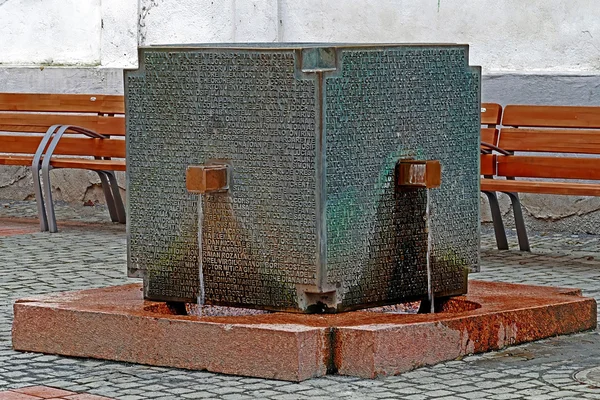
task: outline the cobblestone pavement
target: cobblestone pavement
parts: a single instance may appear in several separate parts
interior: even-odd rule
[[[596,331],[545,340],[482,355],[475,355],[391,377],[369,380],[340,376],[330,376],[306,381],[298,384],[271,380],[228,376],[199,371],[190,371],[87,359],[80,359],[11,351],[10,335],[13,300],[34,294],[120,284],[131,282],[126,277],[125,226],[107,223],[108,215],[103,207],[87,207],[84,213],[72,207],[58,207],[60,233],[29,233],[0,237],[0,390],[36,385],[46,385],[77,392],[86,392],[124,400],[147,399],[313,399],[470,399],[600,399],[600,389],[577,381],[572,377],[577,371],[600,365],[600,337]],[[598,236],[531,234],[532,253],[494,250],[494,236],[485,228],[482,235],[482,271],[471,278],[533,284],[581,287],[586,295],[600,300],[600,242]],[[20,215],[35,216],[34,203],[0,202],[0,217]],[[69,224],[63,220],[72,220],[101,223]],[[511,234],[511,248],[517,249],[516,238]]]

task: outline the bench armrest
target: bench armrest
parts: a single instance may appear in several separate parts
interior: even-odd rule
[[[38,157],[37,162],[34,159],[34,166],[39,166],[39,158],[44,157],[41,164],[42,170],[48,169],[53,153],[64,133],[68,130],[85,135],[91,138],[105,139],[109,137],[85,128],[72,125],[55,125],[49,128],[35,156]],[[44,152],[45,143],[51,138],[52,136],[52,140]],[[57,127],[59,131],[56,131]]]
[[[76,133],[82,134],[91,138],[97,138],[104,139],[109,137],[104,135],[83,127],[71,125],[60,125],[56,124],[48,128],[37,149],[32,162],[32,166],[35,170],[39,170],[41,160],[44,155],[51,157],[54,150],[60,139],[66,130],[70,130]],[[48,144],[52,138],[52,141],[48,147]]]
[[[490,154],[494,150],[504,155],[511,155],[513,154],[497,146],[490,144],[486,142],[480,142],[481,147],[485,147],[487,149],[480,149],[482,154]]]
[[[92,130],[82,127],[71,125],[62,125],[62,127],[67,127],[67,130],[73,131],[80,134],[83,134],[89,137],[94,138],[106,139],[108,136],[101,134],[98,133]]]

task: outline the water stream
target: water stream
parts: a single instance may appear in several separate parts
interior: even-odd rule
[[[425,216],[426,220],[427,242],[426,264],[427,274],[427,283],[428,297],[430,304],[430,312],[435,314],[434,298],[433,281],[431,261],[432,241],[432,236],[430,226],[430,190],[426,188],[426,214]]]
[[[201,316],[203,307],[205,303],[205,289],[204,285],[203,262],[203,250],[202,246],[203,226],[203,221],[204,217],[203,210],[203,195],[199,195],[198,202],[198,230],[198,256],[199,278],[199,291],[197,300],[199,317]]]

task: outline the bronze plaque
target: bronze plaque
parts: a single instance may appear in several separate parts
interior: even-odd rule
[[[257,45],[205,45],[142,48],[139,70],[125,72],[128,155],[128,275],[143,277],[146,299],[180,301],[294,311],[340,311],[427,297],[426,261],[429,236],[433,287],[438,297],[466,293],[466,270],[479,268],[479,113],[480,70],[468,66],[468,47],[459,45]],[[438,160],[441,166],[441,185],[437,188],[408,188],[397,185],[399,160]],[[217,190],[191,194],[186,188],[186,171],[191,167],[218,165],[227,169],[227,190],[221,174]],[[203,188],[205,175],[194,175],[193,187]],[[427,193],[430,199],[430,216],[426,215]],[[428,217],[431,234],[426,233]]]

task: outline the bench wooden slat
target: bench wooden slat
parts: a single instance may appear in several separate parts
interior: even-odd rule
[[[125,140],[121,139],[104,139],[82,138],[62,137],[54,152],[54,155],[59,155],[107,157],[125,158],[126,154],[126,149]]]
[[[494,103],[481,103],[481,124],[488,125],[499,125],[501,121],[502,110],[502,106],[498,104]]]
[[[31,166],[33,160],[33,156],[27,156],[5,155],[0,155],[0,165],[24,166]]]
[[[53,157],[51,161],[51,165],[56,168],[66,168],[83,169],[96,170],[119,171],[126,171],[126,160],[98,160],[88,159],[66,158],[59,158]],[[2,155],[0,158],[0,165],[25,166],[30,166],[33,160],[33,156],[10,156]]]
[[[6,134],[0,134],[0,141],[2,154],[3,153],[34,154],[36,151],[41,141],[42,137],[40,136],[11,135]]]
[[[61,155],[75,155],[88,156],[105,157],[126,158],[126,144],[124,139],[100,139],[63,137],[55,150],[54,154]]]
[[[580,183],[558,182],[546,182],[536,181],[512,180],[488,179],[481,179],[481,191],[488,191],[530,193],[544,194],[567,195],[590,196],[600,196],[600,185]]]
[[[498,146],[508,151],[548,152],[563,153],[573,153],[600,154],[600,131],[582,130],[566,130],[546,129],[542,130],[528,129],[502,128]]]
[[[490,154],[482,154],[480,160],[481,160],[480,165],[480,170],[481,168],[480,174],[483,175],[495,175],[496,173],[496,155]]]
[[[125,136],[125,118],[119,117],[110,117],[91,115],[41,114],[19,113],[0,113],[0,131],[13,132],[35,132],[44,133],[48,127],[56,124],[65,125],[75,125],[87,128],[101,134]]]
[[[114,139],[98,139],[83,137],[75,137],[63,136],[59,142],[54,152],[55,155],[84,156],[126,158],[126,145],[125,140],[120,138]],[[41,141],[41,136],[0,134],[0,141],[3,153],[34,154],[36,151]]]
[[[572,179],[587,180],[600,180],[600,169],[598,166],[600,159],[567,157],[537,156],[497,156],[497,176],[504,176],[514,177],[545,178]]]
[[[0,93],[0,111],[19,111],[42,112],[84,112],[114,114],[124,114],[124,100],[123,96],[117,95],[98,95],[76,94],[35,94],[13,93]]]
[[[65,158],[58,158],[52,157],[51,165],[56,168],[72,168],[79,169],[98,170],[121,171],[126,171],[126,160],[97,160],[87,159]]]
[[[507,105],[504,110],[502,120],[502,125],[506,126],[523,127],[540,127],[563,128],[600,128],[600,107],[551,106],[511,105]]]
[[[481,128],[481,130],[480,137],[482,142],[484,142],[489,143],[487,144],[497,145],[498,141],[499,133],[498,129],[492,128]]]

